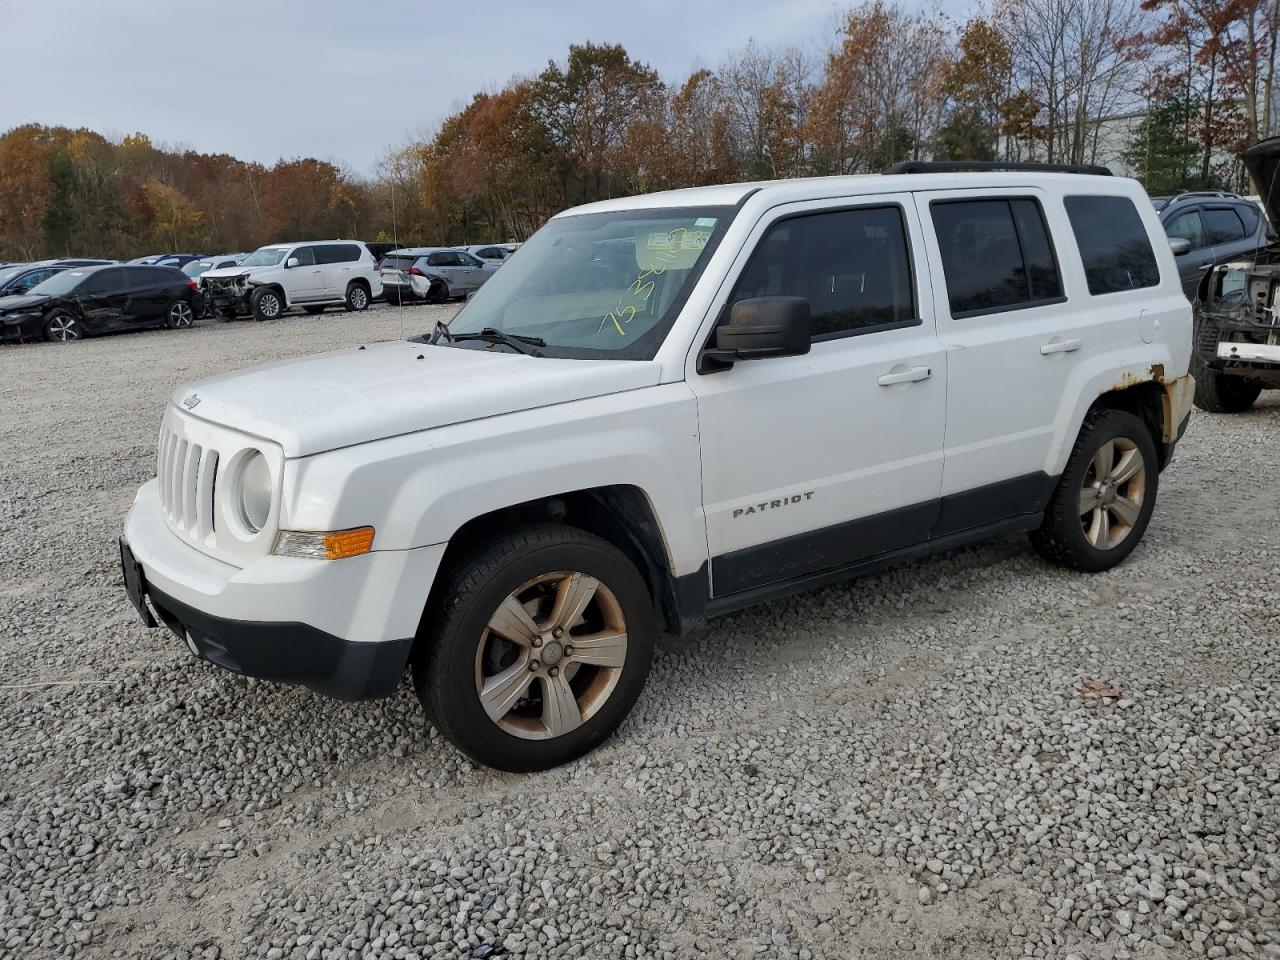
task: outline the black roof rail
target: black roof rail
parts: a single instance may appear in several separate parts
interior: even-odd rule
[[[1003,171],[1069,173],[1102,176],[1112,176],[1111,170],[1105,166],[1031,162],[1023,161],[959,161],[906,161],[895,164],[883,170],[882,175],[958,172]]]

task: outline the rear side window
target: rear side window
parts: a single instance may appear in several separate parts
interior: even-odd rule
[[[456,253],[444,251],[431,254],[427,260],[429,265],[438,267],[445,266],[461,266],[461,261]]]
[[[1227,208],[1210,208],[1204,211],[1204,224],[1209,237],[1209,242],[1214,244],[1236,242],[1243,240],[1246,234],[1243,224],[1233,209]]]
[[[813,341],[919,322],[914,301],[909,249],[901,210],[898,206],[868,207],[799,216],[779,221],[764,235],[735,286],[729,303],[765,296],[800,296],[810,301]]]
[[[1243,223],[1246,234],[1252,235],[1258,227],[1259,215],[1257,208],[1256,208],[1250,203],[1235,207],[1234,210],[1240,217]]]
[[[1069,196],[1063,200],[1081,256],[1090,294],[1099,295],[1159,285],[1160,278],[1155,256],[1139,213],[1129,198],[1109,196]]]
[[[986,198],[979,200],[936,201],[929,205],[942,257],[951,315],[956,318],[1012,310],[1061,301],[1062,287],[1055,255],[1038,201],[1030,198]]]
[[[332,244],[315,247],[317,262],[323,264],[350,262],[359,261],[361,252],[359,247],[353,244]]]

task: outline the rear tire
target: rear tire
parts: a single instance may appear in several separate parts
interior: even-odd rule
[[[1097,407],[1086,415],[1070,458],[1046,509],[1042,525],[1030,534],[1031,543],[1045,559],[1056,565],[1082,571],[1097,572],[1109,569],[1123,561],[1140,542],[1154,508],[1158,485],[1159,461],[1154,440],[1147,424],[1129,412]]]
[[[1261,385],[1246,378],[1229,375],[1203,367],[1195,375],[1194,403],[1199,409],[1213,413],[1241,413],[1251,408],[1259,397],[1262,389]]]
[[[348,311],[360,312],[368,308],[371,297],[368,289],[361,282],[352,282],[346,287],[345,304]]]
[[[284,302],[281,294],[273,288],[257,288],[253,293],[250,299],[250,306],[254,318],[259,321],[274,320],[280,317],[284,309]]]
[[[587,753],[610,735],[635,704],[650,670],[656,628],[651,598],[637,569],[621,551],[598,536],[564,525],[542,524],[514,530],[477,547],[455,564],[445,576],[414,651],[413,674],[418,697],[431,720],[448,739],[479,763],[507,771],[535,771],[557,766]]]
[[[446,280],[441,279],[432,282],[428,290],[425,300],[430,303],[436,304],[448,302],[451,298],[451,292]]]
[[[194,326],[195,314],[190,304],[183,300],[175,300],[166,308],[165,325],[168,329],[185,329]]]

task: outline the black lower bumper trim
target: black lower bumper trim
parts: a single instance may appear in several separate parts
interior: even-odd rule
[[[243,621],[218,617],[199,611],[147,585],[147,594],[159,618],[180,638],[193,644],[201,657],[231,672],[262,679],[297,684],[340,700],[360,700],[387,696],[395,693],[405,672],[413,639],[378,642],[351,642],[303,623]]]

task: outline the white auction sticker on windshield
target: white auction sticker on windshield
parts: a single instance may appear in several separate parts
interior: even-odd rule
[[[696,219],[694,223],[695,227],[706,227],[711,228],[715,226],[717,219],[712,217],[702,217]]]

